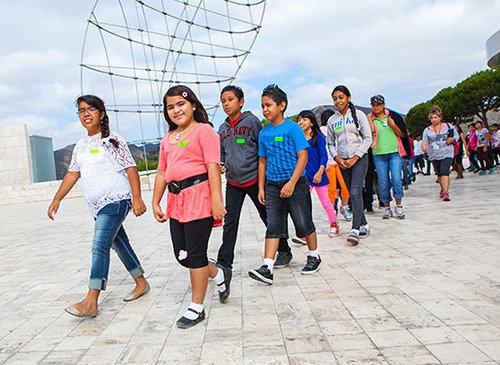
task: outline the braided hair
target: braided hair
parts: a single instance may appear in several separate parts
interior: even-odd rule
[[[85,95],[78,97],[75,103],[77,108],[81,102],[84,102],[91,106],[95,108],[100,112],[104,113],[104,115],[100,122],[101,124],[101,138],[105,138],[109,137],[110,132],[109,125],[109,118],[106,112],[106,109],[103,101],[98,97],[94,95]],[[110,138],[109,140],[115,148],[119,148],[119,143],[116,139]]]
[[[348,101],[348,106],[350,110],[355,124],[357,129],[359,130],[359,123],[356,112],[356,109],[354,105],[351,101]],[[343,85],[337,85],[332,92],[332,96],[337,91],[339,91],[346,95],[346,96],[351,97],[351,95],[347,87]]]

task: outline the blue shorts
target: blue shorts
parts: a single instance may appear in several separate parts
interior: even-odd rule
[[[291,217],[298,237],[306,237],[315,232],[315,227],[312,218],[312,204],[309,185],[305,176],[303,176],[297,181],[293,194],[288,198],[284,198],[280,197],[281,190],[288,180],[278,181],[266,181],[266,201],[267,223],[266,238],[288,238],[288,213]]]

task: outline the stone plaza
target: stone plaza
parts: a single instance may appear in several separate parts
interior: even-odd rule
[[[371,235],[354,248],[345,241],[351,223],[339,218],[341,236],[329,239],[327,217],[315,195],[313,208],[323,266],[315,275],[300,275],[308,248],[291,243],[294,257],[290,267],[275,271],[274,285],[270,286],[249,279],[248,270],[262,265],[265,228],[248,198],[242,212],[230,298],[226,304],[220,304],[214,283],[210,281],[205,302],[207,319],[191,329],[181,330],[174,324],[190,303],[189,271],[180,266],[173,256],[168,224],[157,224],[151,213],[151,191],[142,192],[149,210],[141,217],[128,216],[125,227],[152,287],[149,293],[136,301],[125,303],[121,298],[133,288],[133,282],[113,252],[108,287],[100,296],[98,317],[90,319],[79,319],[64,312],[64,308],[86,295],[90,266],[93,225],[84,198],[65,198],[54,223],[45,216],[49,201],[0,205],[1,300],[0,305],[0,363],[11,364],[420,364],[500,364],[500,233],[499,229],[500,179],[496,173],[484,176],[467,173],[464,179],[451,181],[451,202],[440,201],[435,176],[419,176],[403,198],[407,219],[382,220],[382,209],[367,217],[371,228]],[[222,228],[212,232],[208,256],[215,257],[221,240]],[[295,231],[290,221],[290,236]]]

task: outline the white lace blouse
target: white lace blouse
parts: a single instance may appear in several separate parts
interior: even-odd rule
[[[83,193],[89,207],[91,215],[95,218],[100,209],[111,203],[132,198],[131,189],[125,169],[129,167],[136,166],[125,140],[114,132],[110,132],[110,137],[102,139],[100,133],[93,136],[86,136],[80,139],[75,146],[73,151],[72,158],[68,171],[76,172],[80,172],[81,181]],[[113,138],[119,142],[119,147],[115,148],[111,142],[109,142],[109,138]]]

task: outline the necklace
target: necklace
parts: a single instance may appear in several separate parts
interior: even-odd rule
[[[178,140],[179,140],[181,135],[183,134],[188,130],[194,125],[196,124],[194,123],[191,124],[191,125],[182,131],[177,133],[175,139]]]

